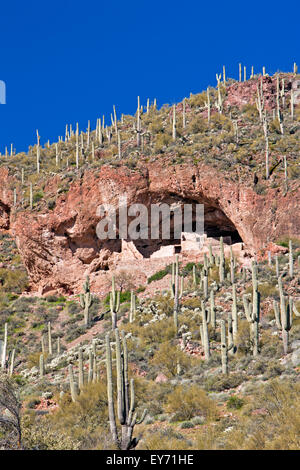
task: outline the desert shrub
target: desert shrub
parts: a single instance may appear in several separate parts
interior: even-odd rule
[[[278,295],[278,289],[276,286],[276,281],[271,282],[267,283],[266,282],[262,283],[259,284],[259,291],[261,295],[261,300],[263,300],[267,298],[268,297],[273,297],[277,295]]]
[[[228,399],[227,404],[227,408],[230,409],[241,409],[244,404],[244,400],[238,397],[238,396],[233,395]]]
[[[230,432],[226,433],[225,439],[222,447],[226,449],[255,450],[261,449],[266,450],[300,450],[299,436],[300,430],[300,401],[299,397],[300,383],[283,383],[278,380],[274,380],[257,390],[252,397],[253,409],[261,409],[264,411],[263,415],[251,415],[243,418],[239,422]]]
[[[26,406],[26,407],[30,409],[34,409],[35,407],[41,403],[40,399],[37,397],[33,398],[32,398],[27,401]]]
[[[223,114],[216,113],[211,116],[211,122],[214,127],[214,128],[221,129],[228,131],[232,131],[233,127],[230,119],[223,115]]]
[[[153,431],[148,433],[138,446],[136,450],[182,450],[189,449],[192,447],[190,442],[186,439],[180,433],[175,433],[172,429],[168,427],[160,431]]]
[[[190,122],[188,125],[187,129],[189,133],[194,134],[203,133],[207,131],[209,127],[208,126],[207,119],[205,119],[200,116],[195,116]]]
[[[246,355],[251,353],[251,346],[250,329],[250,325],[247,320],[243,320],[239,322],[238,330],[235,341],[235,345],[237,348],[238,352],[242,354],[246,354]]]
[[[254,187],[254,191],[259,195],[265,195],[266,191],[266,187],[261,183],[257,183]]]
[[[205,391],[194,385],[187,387],[180,385],[178,385],[168,397],[166,410],[171,413],[176,413],[177,420],[189,420],[195,416],[201,415],[209,419],[213,419],[217,417],[217,409],[215,404],[207,395]]]
[[[162,118],[157,117],[155,118],[153,118],[151,123],[149,126],[149,131],[153,134],[157,134],[163,132],[163,123],[161,119]]]
[[[190,94],[189,103],[189,105],[192,107],[190,108],[200,107],[204,107],[207,100],[207,95],[205,91],[204,92],[196,94]],[[213,93],[213,90],[210,91]]]
[[[41,352],[35,352],[30,354],[29,353],[27,360],[27,367],[30,368],[35,367],[39,367],[39,363]],[[45,351],[44,358],[45,362],[46,360],[48,355]]]
[[[36,417],[33,415],[27,415],[23,416],[22,423],[23,443],[25,450],[77,450],[80,446],[79,442],[69,435],[65,434],[62,434],[61,430],[56,429],[52,424],[48,417]]]
[[[180,428],[183,429],[187,429],[194,428],[194,426],[193,422],[189,421],[185,421],[181,423]]]
[[[151,282],[159,280],[163,278],[170,273],[172,268],[170,264],[163,269],[155,273],[147,279],[147,283],[150,284]]]
[[[0,290],[7,292],[15,292],[19,294],[25,291],[28,286],[28,277],[26,271],[21,269],[16,269],[14,270],[2,268],[0,270]]]
[[[255,105],[248,103],[242,107],[242,111],[249,120],[256,120],[258,116],[258,111],[256,105]]]
[[[74,301],[73,301],[69,303],[68,302],[67,308],[67,312],[68,310],[69,315],[75,315],[83,311],[79,303]]]
[[[192,418],[191,421],[195,426],[204,424],[205,420],[206,419],[202,416],[196,416]]]
[[[174,326],[174,322],[172,318],[169,318],[164,320],[150,323],[147,325],[141,327],[134,323],[124,325],[124,330],[132,332],[133,335],[139,338],[140,348],[150,347],[152,348],[156,343],[158,345],[163,342],[168,341],[174,338],[175,330]]]
[[[120,304],[124,303],[125,302],[130,302],[131,298],[131,292],[129,291],[123,291],[125,292],[120,292]],[[108,294],[105,298],[104,302],[106,307],[109,307],[110,303],[110,294]]]
[[[191,359],[184,353],[175,345],[174,345],[169,341],[161,344],[159,348],[155,353],[153,357],[150,362],[158,367],[166,376],[171,377],[177,375],[177,368],[179,363],[182,369],[185,369],[189,367],[191,363]]]
[[[225,376],[226,375],[219,377],[215,376],[207,378],[205,382],[205,390],[210,391],[214,391],[219,392],[230,389],[235,388],[241,384],[245,379],[246,381],[246,377],[241,375],[242,374],[232,374]]]
[[[39,192],[35,192],[33,195],[33,203],[36,203],[42,199],[43,199],[44,195],[45,194],[41,191],[37,191]]]
[[[166,147],[170,145],[172,141],[172,136],[168,134],[164,133],[161,133],[157,135],[155,141],[155,151],[159,152],[163,151],[164,147]]]
[[[201,308],[201,302],[200,298],[194,297],[195,298],[190,298],[186,299],[182,302],[182,306],[187,307],[193,309],[197,308]]]
[[[66,298],[63,296],[49,295],[45,297],[45,299],[47,302],[54,303],[62,303],[66,301]]]

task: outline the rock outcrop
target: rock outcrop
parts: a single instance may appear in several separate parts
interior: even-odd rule
[[[8,227],[9,218],[11,232],[14,236],[30,277],[33,289],[37,289],[42,293],[59,289],[68,292],[78,292],[85,276],[90,275],[93,289],[104,291],[108,288],[111,276],[109,270],[118,268],[118,262],[122,259],[121,242],[118,238],[104,241],[97,238],[96,227],[101,218],[97,213],[98,206],[102,204],[111,204],[118,208],[120,197],[127,195],[127,206],[137,203],[144,203],[149,209],[151,204],[160,203],[203,203],[208,222],[207,229],[215,228],[238,234],[249,253],[254,254],[263,249],[271,242],[284,235],[297,236],[300,230],[300,218],[297,210],[300,202],[300,191],[291,187],[287,195],[282,188],[268,189],[265,195],[259,195],[245,183],[233,181],[213,168],[202,164],[196,166],[161,164],[154,164],[145,164],[134,171],[124,167],[115,168],[104,166],[98,171],[87,170],[84,174],[71,184],[68,192],[58,195],[54,209],[40,212],[27,210],[12,211],[9,188],[2,187],[0,201],[2,224]],[[149,268],[149,259],[136,261],[135,269],[145,272],[145,262]],[[144,241],[136,241],[136,245],[140,252],[149,250]],[[158,250],[159,246],[154,244],[152,251]]]

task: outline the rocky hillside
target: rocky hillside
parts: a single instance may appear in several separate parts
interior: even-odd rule
[[[66,293],[78,291],[86,275],[90,276],[92,288],[100,293],[108,289],[111,275],[107,270],[117,268],[121,250],[121,240],[100,241],[95,230],[100,219],[96,208],[103,203],[118,206],[120,196],[127,195],[128,205],[141,202],[149,207],[151,203],[203,203],[205,207],[206,230],[214,229],[216,236],[230,233],[243,242],[251,255],[268,249],[268,244],[283,236],[298,237],[300,225],[297,209],[299,205],[299,119],[299,75],[279,73],[272,77],[257,75],[242,83],[233,80],[219,81],[219,86],[185,99],[174,107],[164,105],[159,110],[155,103],[140,107],[135,116],[121,115],[120,119],[112,114],[112,126],[105,125],[104,119],[98,120],[96,129],[80,133],[68,125],[65,138],[56,143],[30,147],[29,152],[10,156],[2,156],[0,163],[0,227],[9,231],[15,239],[28,272],[33,290],[41,293],[56,290]],[[141,264],[140,274],[146,266]]]
[[[155,102],[139,106],[135,116],[112,114],[112,125],[106,126],[103,119],[98,120],[96,129],[80,133],[68,126],[65,137],[52,144],[31,146],[26,154],[2,155],[0,161],[0,381],[0,415],[10,419],[10,425],[0,429],[1,448],[55,449],[299,449],[300,285],[300,227],[299,208],[300,76],[296,73],[279,73],[274,76],[254,75],[244,82],[218,78],[218,86],[185,99],[177,105],[158,108]],[[206,233],[216,244],[197,254],[183,251],[176,257],[152,257],[164,244],[175,245],[179,240],[102,241],[96,235],[99,204],[118,206],[120,197],[125,195],[128,204],[143,203],[149,208],[152,203],[204,204]],[[16,416],[21,416],[21,424],[8,413],[2,398],[16,394]],[[130,412],[129,384],[133,378],[135,387],[137,422]],[[120,414],[127,419],[126,439],[121,438]],[[115,433],[112,406],[115,410],[118,438]]]

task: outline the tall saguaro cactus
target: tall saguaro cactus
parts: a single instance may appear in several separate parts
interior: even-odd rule
[[[137,117],[136,123],[137,141],[137,147],[140,147],[141,143],[141,121],[140,114],[141,110],[140,105],[140,98],[138,95]]]
[[[208,114],[207,115],[208,124],[210,123],[211,107],[210,97],[209,88],[207,88],[207,102],[206,100],[205,105],[207,109]]]
[[[225,262],[224,247],[223,238],[221,235],[220,240],[220,250],[219,269],[219,277],[220,283],[223,283],[225,279]]]
[[[129,322],[132,323],[134,321],[136,312],[136,297],[133,291],[131,291],[131,303],[130,307]]]
[[[237,304],[237,299],[236,288],[235,284],[233,284],[232,289],[233,298],[232,309],[232,325],[234,338],[235,340],[238,330],[238,323]]]
[[[113,275],[112,277],[112,290],[110,293],[110,307],[112,322],[112,328],[113,330],[117,328],[117,314],[119,310],[120,306],[120,291],[116,292],[115,287],[115,280]]]
[[[36,154],[37,162],[37,172],[39,175],[40,171],[40,137],[37,129],[36,134],[37,132],[37,156]]]
[[[200,327],[200,332],[202,340],[202,343],[204,351],[205,360],[208,360],[210,357],[210,346],[209,339],[208,326],[208,322],[209,318],[208,317],[208,313],[205,308],[205,305],[203,301],[201,301],[202,324]]]
[[[83,285],[84,293],[80,294],[80,304],[81,306],[84,310],[84,321],[86,326],[90,323],[90,319],[89,310],[93,302],[92,296],[90,291],[90,287],[89,278],[87,275],[85,283]]]
[[[292,279],[294,272],[294,266],[293,255],[292,242],[293,241],[289,240],[289,275]]]
[[[175,330],[177,335],[178,327],[178,318],[179,304],[179,300],[182,296],[183,287],[181,282],[181,288],[179,293],[179,268],[178,255],[176,255],[176,259],[175,263],[172,264],[172,269],[171,290],[171,295],[174,299],[174,303],[173,314]]]
[[[8,329],[8,325],[9,324],[5,323],[4,328],[4,340],[2,344],[1,364],[1,368],[4,369],[5,369],[6,365],[6,359],[7,345]]]
[[[129,383],[128,374],[128,355],[126,339],[124,332],[122,332],[122,345],[121,343],[118,329],[115,329],[116,351],[117,396],[117,415],[121,428],[121,432],[119,436],[116,421],[116,417],[113,393],[112,358],[110,339],[109,334],[106,335],[106,359],[107,381],[108,409],[111,434],[114,444],[121,450],[129,450],[135,448],[139,440],[132,437],[135,425],[141,423],[144,419],[147,411],[146,409],[138,422],[135,410],[135,402],[134,381],[132,378]]]
[[[289,332],[292,326],[293,318],[293,311],[298,317],[299,315],[297,309],[293,305],[293,301],[291,297],[286,302],[286,296],[284,296],[282,282],[281,278],[278,278],[278,284],[280,300],[280,314],[279,311],[278,302],[274,301],[273,305],[274,309],[276,324],[278,328],[282,330],[282,335],[284,354],[288,354],[289,336]]]
[[[174,103],[173,108],[173,112],[172,129],[172,138],[175,142],[176,138],[176,106]]]
[[[83,358],[83,351],[81,347],[79,349],[78,360],[79,378],[79,388],[81,391],[84,385],[84,375]]]
[[[226,324],[225,320],[221,320],[221,351],[222,369],[222,373],[224,374],[228,374],[228,353],[233,347],[233,343],[229,344],[228,346],[226,335]]]
[[[75,402],[77,398],[77,388],[74,377],[73,368],[71,364],[70,363],[68,367],[69,375],[69,380],[71,396],[73,402]]]
[[[249,301],[246,295],[243,296],[244,309],[247,320],[251,326],[251,338],[253,345],[253,356],[257,356],[259,352],[259,331],[260,309],[260,292],[258,291],[257,270],[257,266],[255,262],[252,262],[252,282],[253,288],[252,301],[252,305]]]
[[[44,356],[42,353],[39,358],[39,370],[40,378],[44,378],[43,377],[45,373]]]
[[[52,338],[51,327],[51,323],[49,320],[48,325],[48,349],[49,355],[52,355],[53,351],[52,346]]]
[[[213,329],[217,328],[216,327],[216,309],[215,304],[214,293],[213,289],[211,289],[210,294],[210,323]]]

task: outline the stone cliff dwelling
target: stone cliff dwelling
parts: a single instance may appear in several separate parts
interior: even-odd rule
[[[152,260],[162,258],[173,257],[177,254],[181,254],[185,256],[192,255],[200,255],[208,252],[211,244],[213,253],[219,253],[220,238],[222,235],[226,251],[231,244],[235,253],[241,253],[244,248],[243,242],[238,232],[231,221],[225,215],[219,208],[205,207],[205,213],[204,234],[199,234],[195,232],[186,232],[182,230],[180,239],[175,239],[172,234],[174,230],[171,217],[171,235],[169,240],[165,240],[161,238],[157,240],[121,240],[120,252],[127,259],[148,259]]]

